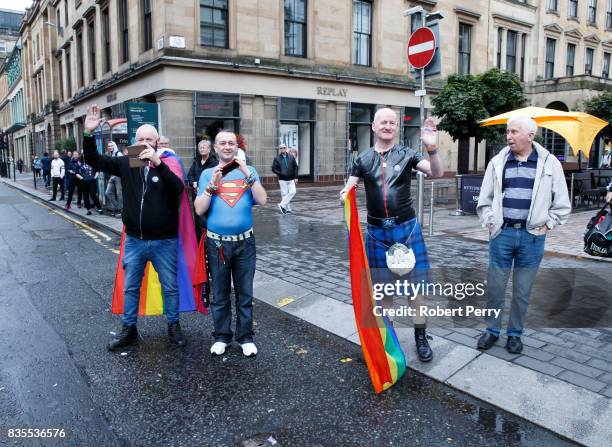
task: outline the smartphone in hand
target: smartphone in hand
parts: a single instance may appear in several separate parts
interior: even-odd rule
[[[147,166],[149,160],[142,160],[138,157],[143,150],[147,149],[146,145],[139,144],[137,145],[132,145],[127,148],[128,152],[129,168],[138,168]]]
[[[235,159],[221,168],[221,173],[223,177],[233,170],[239,167],[240,165]]]

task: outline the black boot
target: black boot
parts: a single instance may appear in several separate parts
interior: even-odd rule
[[[138,340],[138,334],[137,330],[136,325],[129,326],[127,325],[123,325],[121,333],[110,343],[108,344],[107,349],[110,351],[115,351],[128,346],[136,344]]]
[[[171,341],[178,347],[182,347],[186,346],[186,342],[183,335],[179,321],[174,323],[168,323],[168,334]]]
[[[433,353],[430,347],[428,342],[426,333],[425,328],[415,328],[415,339],[418,357],[423,362],[427,362],[431,361],[433,357]]]

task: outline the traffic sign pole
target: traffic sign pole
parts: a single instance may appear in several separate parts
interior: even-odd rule
[[[426,93],[425,86],[425,68],[432,60],[434,56],[436,47],[436,38],[432,31],[427,27],[420,27],[409,38],[407,50],[409,63],[414,67],[420,69],[421,89],[414,94],[420,98],[420,121],[421,137],[425,119],[425,97]],[[416,208],[418,222],[422,225],[424,216],[424,174],[419,171],[417,173],[417,204]],[[422,155],[425,152],[424,145],[421,138],[419,146],[419,150]]]
[[[418,221],[421,226],[423,225],[424,211],[424,179],[425,175],[421,172],[417,170],[417,211]],[[424,124],[425,116],[425,95],[420,96],[420,123],[421,135]],[[425,69],[424,66],[421,70],[421,91],[425,90]],[[420,141],[420,150],[421,154],[424,154],[424,145],[422,139]]]

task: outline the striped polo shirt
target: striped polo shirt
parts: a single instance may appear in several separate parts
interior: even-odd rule
[[[520,161],[515,158],[513,152],[510,151],[504,167],[503,180],[503,212],[504,222],[508,224],[525,224],[527,219],[531,203],[537,164],[538,155],[536,149],[534,148],[526,161]]]

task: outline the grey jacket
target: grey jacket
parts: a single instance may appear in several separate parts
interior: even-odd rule
[[[537,151],[538,157],[531,204],[527,219],[527,231],[534,235],[538,235],[538,229],[544,225],[551,229],[566,222],[571,210],[568,191],[562,167],[558,159],[536,142],[532,144]],[[510,149],[506,147],[492,159],[487,167],[483,181],[477,206],[477,212],[483,228],[492,223],[491,240],[500,234],[503,223],[503,171]]]

